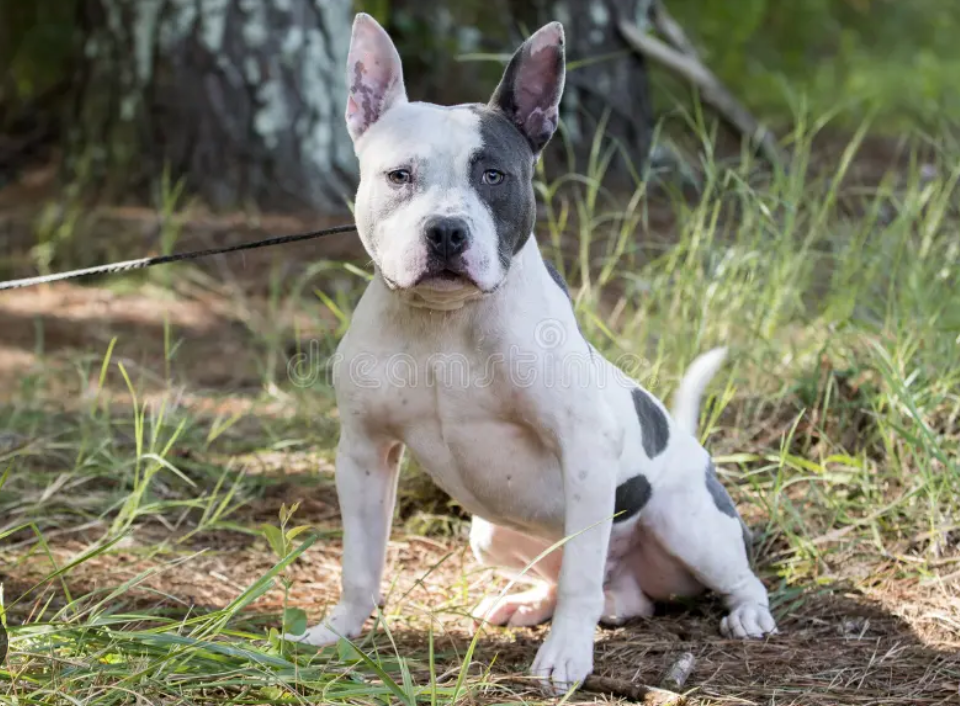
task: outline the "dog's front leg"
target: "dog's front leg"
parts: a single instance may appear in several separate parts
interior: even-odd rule
[[[593,670],[594,635],[604,606],[603,584],[612,525],[616,484],[617,441],[614,429],[599,428],[593,421],[590,425],[578,424],[578,429],[568,428],[559,439],[565,506],[565,535],[568,539],[563,548],[563,558],[558,583],[558,600],[550,632],[534,660],[533,673],[544,680],[546,686],[565,691],[576,683],[581,683]]]
[[[352,638],[359,635],[365,622],[381,601],[380,589],[396,493],[399,464],[402,448],[398,442],[373,438],[348,422],[342,429],[336,459],[336,485],[343,523],[343,543],[341,593],[339,602],[322,623],[308,630],[301,636],[286,636],[287,640],[319,646],[335,643],[341,637]]]

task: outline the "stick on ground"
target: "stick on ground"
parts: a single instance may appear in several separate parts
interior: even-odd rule
[[[612,696],[647,706],[684,706],[687,702],[686,698],[680,694],[668,690],[635,683],[629,681],[608,677],[588,676],[578,691]],[[537,682],[530,678],[516,677],[507,677],[499,682],[529,689],[537,687]]]
[[[665,689],[635,684],[628,681],[604,677],[590,676],[585,681],[582,687],[583,691],[614,696],[649,706],[681,706],[687,703],[685,697],[680,694]]]
[[[689,678],[695,666],[696,662],[694,655],[689,652],[684,652],[677,658],[666,672],[660,682],[660,687],[664,689],[675,691],[681,690],[686,682]]]

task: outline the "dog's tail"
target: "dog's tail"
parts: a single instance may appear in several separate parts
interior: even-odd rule
[[[676,425],[696,437],[699,418],[699,407],[704,391],[723,363],[727,354],[727,349],[722,347],[711,350],[695,359],[688,369],[675,394],[672,412]],[[750,563],[754,561],[753,545],[754,535],[737,512],[742,531],[744,544]],[[726,490],[719,486],[721,492],[726,496]]]
[[[699,410],[702,396],[706,387],[722,365],[726,357],[727,349],[722,347],[711,350],[695,359],[686,372],[674,396],[672,415],[677,426],[696,437],[699,418]]]

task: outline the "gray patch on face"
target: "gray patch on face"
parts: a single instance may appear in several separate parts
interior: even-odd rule
[[[631,393],[641,429],[643,449],[651,460],[664,451],[669,439],[669,426],[667,418],[661,409],[645,391],[639,388],[634,388]]]
[[[718,477],[712,459],[708,464],[705,470],[706,486],[710,494],[717,509],[722,513],[732,518],[739,518],[735,505]]]
[[[622,513],[614,517],[613,522],[618,523],[623,522],[637,515],[650,500],[652,493],[651,485],[644,476],[641,474],[627,480],[616,488],[615,497],[615,513]]]
[[[572,300],[569,289],[563,277],[554,264],[548,260],[544,260],[544,263],[551,278],[560,288],[564,292],[568,298]]]
[[[532,180],[533,176],[534,156],[529,144],[517,128],[503,115],[482,106],[471,106],[479,118],[479,126],[483,147],[471,158],[470,173],[471,184],[490,213],[496,229],[498,241],[498,255],[504,270],[508,269],[512,259],[523,247],[531,235],[535,222],[535,197]],[[484,172],[492,169],[502,172],[505,176],[501,183],[494,185],[483,184],[482,177]]]

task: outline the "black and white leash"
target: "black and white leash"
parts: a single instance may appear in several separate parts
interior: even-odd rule
[[[28,278],[0,282],[0,291],[27,287],[85,276],[116,273],[134,270],[181,261],[198,259],[210,256],[316,239],[331,235],[356,231],[355,225],[343,225],[300,234],[286,235],[238,245],[131,260],[105,265]]]

